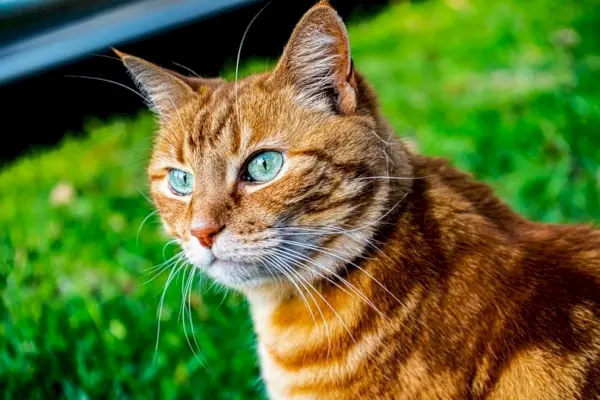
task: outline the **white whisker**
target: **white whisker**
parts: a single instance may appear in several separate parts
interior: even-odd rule
[[[280,255],[290,258],[297,263],[298,259],[293,259],[294,255],[295,255],[305,261],[310,263],[323,270],[330,273],[337,278],[354,293],[347,292],[349,291],[342,287],[333,280],[325,275],[307,266],[303,266],[306,268],[322,277],[341,290],[349,295],[355,294],[357,296],[368,305],[383,318],[387,318],[387,316],[379,310],[369,298],[357,288],[334,271],[329,270],[309,257],[292,249],[286,248],[285,251],[276,249],[274,250],[281,252]]]
[[[103,54],[94,53],[90,53],[88,54],[94,57],[104,58],[113,60],[121,62],[121,59],[117,57]]]
[[[147,100],[142,94],[130,87],[124,84],[114,81],[107,79],[96,77],[89,76],[75,75],[65,75],[65,77],[70,78],[76,78],[92,80],[109,83],[114,84],[118,86],[126,89],[135,94],[141,98],[145,101]]]
[[[191,297],[193,284],[193,280],[192,279],[192,284],[188,293],[188,317],[192,332],[192,336],[197,349],[200,354],[201,354],[201,350],[198,342],[196,338],[195,330],[194,325],[192,320],[191,303]],[[206,362],[201,360],[202,365],[210,371],[210,369],[207,363]],[[199,272],[198,274],[199,278],[201,275]]]
[[[139,238],[141,230],[146,221],[150,218],[158,213],[158,210],[155,210],[149,214],[144,218],[137,231],[136,238],[136,247],[139,243]]]
[[[155,362],[158,351],[158,347],[159,343],[162,312],[163,305],[167,290],[174,277],[178,274],[185,264],[178,267],[179,261],[175,265],[173,269],[172,269],[166,282],[160,298],[159,305],[157,312],[157,335],[153,362]]]
[[[358,228],[350,229],[346,231],[348,232],[353,232],[361,230],[371,226],[375,224],[383,219],[388,215],[405,199],[408,194],[407,192],[399,201],[386,212],[381,216],[375,220],[368,223]]]
[[[178,242],[177,238],[166,243],[163,247],[162,252],[163,258],[164,260],[166,256],[165,255],[166,248],[170,245]]]
[[[316,306],[318,311],[322,318],[325,328],[328,341],[328,349],[327,358],[329,358],[331,343],[331,337],[329,327],[327,323],[326,319],[317,301],[311,292],[303,282],[303,280],[307,284],[327,303],[321,294],[305,279],[299,274],[291,268],[281,261],[277,255],[273,255],[273,261],[279,264],[281,267],[283,269],[290,273],[290,274],[299,278],[299,283],[306,289],[308,294],[311,298]],[[335,310],[331,309],[335,312]]]
[[[325,250],[317,246],[313,246],[305,243],[294,241],[290,241],[282,240],[282,242],[298,246],[299,247],[312,250],[317,251],[321,253],[329,255],[342,261],[345,263],[354,267],[366,274],[368,276],[391,296],[397,301],[401,304],[403,304],[401,300],[396,297],[385,285],[378,280],[369,272],[355,263],[340,256],[330,251]]]
[[[238,122],[241,128],[241,122],[239,110],[238,91],[238,87],[239,67],[241,56],[241,52],[247,35],[251,27],[256,20],[260,15],[271,3],[271,1],[269,1],[256,13],[249,23],[244,32],[241,39],[236,58],[235,72],[234,85],[234,95],[236,106],[236,115]]]
[[[318,326],[317,322],[311,307],[307,300],[302,291],[293,278],[293,276],[290,276],[286,271],[281,269],[278,265],[274,264],[270,256],[265,256],[264,259],[270,266],[274,268],[285,276],[288,280],[296,289],[301,297],[309,312],[313,320],[316,328]]]
[[[196,339],[194,327],[191,312],[191,290],[193,282],[195,267],[192,266],[186,285],[185,293],[182,297],[182,309],[183,313],[182,324],[186,341],[196,359],[204,366],[204,362],[198,354],[202,352],[201,351]],[[186,322],[185,315],[188,311],[188,320],[192,331],[192,335],[197,351],[195,350],[190,341],[186,326]],[[187,301],[187,307],[184,305]],[[181,315],[181,309],[180,312]]]
[[[180,129],[183,131],[181,132],[186,132],[185,125],[182,118],[178,108],[172,98],[168,92],[165,92],[165,93],[173,107],[178,118],[180,125]]]
[[[140,190],[138,189],[137,191],[147,200],[149,204],[152,204],[152,200],[144,193]],[[146,151],[145,149],[142,151]]]
[[[185,309],[184,302],[188,287],[189,282],[195,268],[186,261],[185,266],[183,273],[183,279],[181,285],[181,294],[182,300],[180,306],[180,310],[178,316],[178,321],[182,319],[182,315]],[[187,272],[187,277],[185,276]]]
[[[150,279],[146,281],[141,284],[142,286],[147,284],[153,281],[165,271],[174,265],[178,263],[183,260],[184,256],[181,252],[171,258],[158,266],[159,267],[159,271]],[[176,261],[172,259],[177,258]]]
[[[295,272],[297,276],[301,279],[314,290],[316,294],[320,297],[336,316],[339,320],[342,325],[345,329],[353,342],[356,343],[356,342],[352,334],[343,319],[338,313],[335,309],[324,297],[307,279],[303,278],[300,274],[296,272],[291,267],[287,267],[292,271]],[[292,258],[291,260],[283,254],[279,254],[279,256],[286,258],[290,261],[295,262]],[[311,271],[316,272],[309,267],[302,264],[299,264]],[[329,281],[333,283],[341,289],[345,290],[332,281],[333,280],[328,279]],[[329,330],[326,324],[327,332]],[[329,344],[331,344],[330,339],[329,340]]]
[[[200,78],[202,77],[194,71],[190,68],[186,66],[176,62],[171,62],[175,65],[183,69],[184,69],[194,75],[195,77]]]
[[[165,260],[161,263],[144,269],[143,272],[150,273],[155,270],[158,269],[162,268],[162,267],[170,262],[175,258],[182,255],[182,252],[180,252],[178,253],[167,260]]]
[[[425,179],[430,177],[433,175],[426,175],[428,176],[411,177],[407,177],[387,176],[372,176],[362,177],[362,176],[352,179],[355,180],[365,180],[376,179],[397,180],[416,180]]]

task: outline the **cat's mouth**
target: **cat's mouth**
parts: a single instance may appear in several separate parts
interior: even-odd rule
[[[222,255],[217,251],[203,247],[194,242],[188,242],[183,245],[184,254],[189,262],[197,268],[201,270],[215,280],[227,286],[235,287],[259,285],[271,280],[275,277],[275,274],[259,259],[250,255],[246,257],[236,257],[232,259]]]
[[[306,279],[305,275],[322,275],[327,268],[312,260],[312,248],[318,248],[314,235],[301,238],[297,235],[292,236],[292,240],[285,236],[265,235],[261,238],[250,241],[246,239],[245,243],[229,233],[223,232],[216,240],[211,248],[203,247],[196,238],[192,237],[182,243],[185,255],[190,263],[221,284],[239,289],[274,283],[278,284],[287,279]],[[311,274],[311,267],[318,271]]]

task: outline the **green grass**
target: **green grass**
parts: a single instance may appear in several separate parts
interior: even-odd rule
[[[155,359],[156,309],[167,273],[144,285],[153,275],[146,270],[174,254],[175,248],[162,249],[168,239],[161,232],[159,221],[152,217],[139,229],[152,208],[144,196],[146,189],[144,169],[154,123],[146,113],[134,119],[90,124],[85,140],[66,139],[59,149],[23,159],[0,172],[0,387],[5,398],[182,398],[260,399],[262,391],[254,351],[255,344],[245,302],[237,295],[224,296],[214,290],[196,289],[192,298],[195,335],[207,366],[198,361],[188,346],[178,314],[181,297],[180,282],[168,291],[161,318],[161,334]],[[503,199],[525,215],[540,221],[600,221],[600,89],[600,42],[597,34],[600,12],[597,1],[513,0],[491,2],[485,0],[433,0],[416,4],[396,4],[375,18],[351,23],[350,34],[357,67],[366,74],[380,94],[384,110],[401,135],[415,138],[422,153],[444,156],[493,185]],[[75,189],[56,205],[57,185]],[[265,69],[264,59],[249,63],[245,71]]]

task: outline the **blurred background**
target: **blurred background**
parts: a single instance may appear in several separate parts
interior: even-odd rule
[[[199,399],[259,399],[264,397],[255,354],[255,340],[244,299],[234,293],[226,293],[207,282],[192,281],[188,270],[182,270],[164,291],[176,250],[165,236],[147,198],[145,169],[155,122],[138,97],[121,85],[133,87],[120,62],[109,51],[110,45],[184,73],[232,77],[240,41],[249,22],[267,2],[254,0],[0,0],[0,311],[0,392],[3,398],[128,399],[172,398]],[[422,153],[446,157],[494,187],[500,196],[519,212],[538,221],[600,223],[600,5],[598,0],[465,0],[367,1],[331,0],[348,24],[356,66],[373,83],[381,98],[382,106],[400,136],[413,138]],[[276,60],[297,20],[315,2],[273,0],[251,27],[241,52],[241,75],[268,69]],[[189,284],[195,287],[190,297],[182,298],[182,289]]]

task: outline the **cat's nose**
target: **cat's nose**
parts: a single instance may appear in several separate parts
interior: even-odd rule
[[[207,248],[212,248],[213,244],[216,239],[217,234],[223,230],[224,226],[222,225],[205,225],[201,227],[191,227],[191,234],[196,237],[199,241],[201,245]]]

